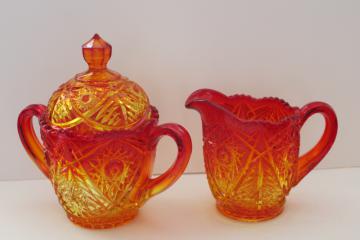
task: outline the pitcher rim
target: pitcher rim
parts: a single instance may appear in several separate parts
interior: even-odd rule
[[[224,95],[230,100],[237,98],[245,98],[255,102],[268,101],[276,101],[280,103],[286,108],[291,110],[294,111],[287,116],[283,117],[276,121],[260,119],[256,120],[249,120],[238,116],[230,110],[220,105],[221,108],[228,112],[241,122],[247,123],[264,124],[279,125],[285,122],[290,120],[291,121],[295,120],[300,119],[300,109],[299,107],[290,105],[288,102],[281,98],[277,97],[270,96],[268,97],[254,97],[249,94],[234,94],[230,95]]]
[[[254,97],[249,94],[237,94],[227,95],[223,93],[213,89],[203,88],[204,89],[199,89],[192,93],[188,98],[185,105],[188,108],[194,108],[190,105],[195,102],[206,102],[210,105],[216,108],[220,109],[233,118],[237,121],[242,123],[253,124],[257,124],[278,125],[282,124],[287,121],[295,121],[301,119],[301,108],[291,105],[283,99],[278,97]],[[235,112],[225,106],[235,106],[229,101],[236,101],[237,98],[247,99],[254,102],[269,101],[276,101],[281,104],[284,108],[289,109],[292,111],[287,115],[278,120],[274,120],[256,119],[250,120],[243,117],[239,117]],[[200,96],[207,96],[204,98],[200,97],[198,98],[195,96],[200,93]],[[207,99],[208,96],[211,96],[211,98]],[[190,98],[195,97],[192,99]]]

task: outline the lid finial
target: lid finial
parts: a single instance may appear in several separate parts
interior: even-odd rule
[[[83,56],[88,65],[90,70],[99,70],[106,69],[107,62],[108,62],[111,56],[111,53],[112,49],[111,45],[104,40],[97,34],[95,34],[91,39],[82,45]]]

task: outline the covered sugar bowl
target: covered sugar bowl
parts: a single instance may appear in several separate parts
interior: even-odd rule
[[[107,228],[121,224],[135,217],[139,209],[147,199],[171,186],[183,173],[189,160],[192,146],[189,134],[182,126],[173,123],[158,125],[159,114],[155,107],[151,106],[147,95],[139,85],[129,80],[116,72],[109,70],[106,66],[111,56],[111,46],[96,33],[93,38],[82,46],[84,58],[90,68],[86,71],[78,74],[55,91],[46,106],[39,104],[27,106],[20,114],[18,118],[18,131],[22,142],[28,154],[53,185],[60,203],[71,221],[82,226],[90,228]],[[158,140],[164,135],[167,135],[174,139],[178,147],[178,155],[174,164],[163,174],[155,178],[150,178]],[[35,115],[39,120],[42,141],[38,140],[33,128],[32,119]]]

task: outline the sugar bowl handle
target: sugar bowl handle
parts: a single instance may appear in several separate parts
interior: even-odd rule
[[[35,163],[43,173],[47,177],[49,177],[49,172],[48,167],[46,163],[46,160],[43,146],[38,139],[34,131],[32,120],[34,116],[38,118],[41,116],[46,109],[46,106],[39,104],[33,104],[25,108],[19,115],[17,125],[19,135],[22,143],[28,154]]]
[[[178,153],[177,158],[173,165],[163,174],[155,178],[149,180],[147,187],[147,197],[151,197],[163,191],[172,185],[184,172],[189,161],[192,150],[192,143],[189,134],[186,129],[181,126],[177,124],[168,123],[155,127],[151,135],[152,135],[153,142],[155,145],[159,142],[160,138],[164,135],[170,136],[176,143],[178,148]]]
[[[314,114],[318,113],[322,114],[325,120],[325,129],[321,138],[315,146],[301,157],[298,162],[298,168],[297,177],[295,181],[295,185],[301,181],[325,156],[328,152],[332,146],[335,140],[337,134],[338,124],[336,115],[334,111],[331,106],[325,103],[321,102],[313,102],[308,104],[301,108],[301,113],[302,117],[301,122],[301,127],[305,123],[308,118]]]

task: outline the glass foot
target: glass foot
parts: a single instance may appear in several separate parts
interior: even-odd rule
[[[82,227],[93,229],[101,229],[112,228],[126,223],[131,220],[135,218],[138,212],[137,208],[136,210],[129,210],[115,217],[100,217],[88,218],[80,217],[69,214],[67,214],[68,218],[74,223]]]
[[[227,217],[240,221],[249,222],[256,222],[268,220],[273,218],[281,214],[284,208],[284,204],[283,203],[278,206],[271,208],[260,210],[250,210],[235,206],[231,206],[227,204],[225,204],[219,201],[217,201],[216,206],[219,212],[226,216]]]

